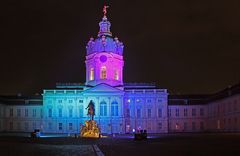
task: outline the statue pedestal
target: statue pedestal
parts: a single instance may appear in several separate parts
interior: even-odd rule
[[[97,124],[96,121],[92,120],[89,120],[85,121],[85,126],[82,127],[80,132],[80,136],[83,137],[95,138],[99,138],[100,134],[100,131],[98,127],[97,128]]]

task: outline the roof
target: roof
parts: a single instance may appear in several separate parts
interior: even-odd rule
[[[209,96],[210,95],[169,95],[168,98],[168,104],[171,105],[200,105],[207,104],[207,100]]]
[[[211,102],[219,100],[235,95],[240,94],[240,83],[237,84],[233,86],[229,86],[229,87],[222,90],[213,94],[205,94],[187,95],[169,95],[168,98],[168,104],[171,105],[201,105],[208,104]]]
[[[223,99],[227,97],[233,96],[239,94],[240,94],[240,83],[237,84],[232,86],[230,86],[212,95],[208,100],[210,102],[219,100]]]
[[[38,95],[32,96],[15,96],[12,95],[8,96],[0,96],[0,103],[8,105],[42,105],[43,103],[42,96]]]

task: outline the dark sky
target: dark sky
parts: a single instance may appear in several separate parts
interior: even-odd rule
[[[124,78],[124,82],[155,82],[160,87],[169,89],[173,93],[189,93],[193,94],[200,93],[212,93],[239,82],[240,78],[240,5],[239,0],[151,0],[115,0],[109,2],[110,7],[108,13],[108,18],[112,24],[111,31],[125,44],[124,55],[125,59]],[[1,22],[0,28],[1,36],[0,45],[1,51],[0,72],[0,94],[15,94],[19,93],[26,94],[41,93],[43,88],[53,88],[56,82],[85,82],[85,66],[84,61],[86,44],[91,36],[96,37],[98,30],[98,23],[102,17],[103,0],[77,0],[73,1],[67,0],[41,0],[37,1],[29,0],[9,0],[0,4]]]

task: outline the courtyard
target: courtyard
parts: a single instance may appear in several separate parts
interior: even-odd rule
[[[34,156],[42,155],[85,155],[114,155],[154,155],[171,156],[175,155],[182,156],[195,155],[193,156],[218,155],[224,155],[228,156],[233,155],[240,155],[240,133],[213,133],[191,134],[188,133],[184,134],[172,134],[150,135],[147,140],[139,141],[135,141],[132,135],[117,135],[113,137],[109,135],[107,138],[95,139],[78,138],[70,137],[57,136],[51,137],[33,138],[20,136],[0,136],[0,151],[1,155],[36,155]]]

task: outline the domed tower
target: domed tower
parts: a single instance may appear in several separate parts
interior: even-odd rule
[[[103,13],[104,11],[104,15],[101,22],[99,24],[100,29],[98,33],[97,39],[91,38],[86,47],[87,52],[85,64],[86,64],[86,85],[89,86],[94,86],[103,83],[107,84],[111,86],[116,87],[123,86],[123,68],[124,64],[123,55],[123,43],[119,41],[117,37],[113,38],[112,34],[110,30],[111,23],[108,20],[106,15],[108,6],[104,6]]]

